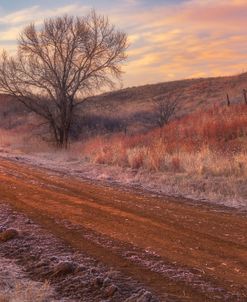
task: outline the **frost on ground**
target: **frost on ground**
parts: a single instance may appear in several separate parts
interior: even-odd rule
[[[59,174],[55,165],[49,165],[45,159],[44,164],[53,170],[43,169],[40,163],[36,167],[18,162],[29,162],[30,159],[17,156],[10,161],[1,157],[0,171],[1,177],[0,224],[0,256],[18,260],[18,265],[22,265],[34,280],[43,282],[48,279],[55,290],[62,296],[70,297],[79,301],[137,302],[142,300],[152,302],[157,300],[153,295],[158,294],[162,301],[199,301],[198,296],[208,301],[244,301],[247,292],[245,264],[242,260],[246,252],[246,215],[218,207],[196,206],[194,202],[185,201],[180,199],[159,197],[140,190],[120,189],[111,181],[109,186],[98,184],[94,181],[81,181],[70,175],[85,177],[87,171],[82,172],[78,159],[60,161],[61,165]],[[4,203],[10,204],[24,215],[10,209]],[[12,240],[6,240],[11,234]]]
[[[132,300],[133,296],[141,297],[148,294],[149,296],[148,300],[141,300],[139,301],[158,302],[159,300],[145,288],[142,284],[135,280],[110,267],[106,266],[93,258],[68,246],[62,241],[35,223],[24,215],[12,210],[9,206],[2,204],[0,199],[0,233],[13,228],[18,229],[18,236],[15,238],[6,242],[0,241],[0,302],[45,302],[58,301],[63,302],[67,301],[72,302],[78,301],[83,302],[96,302],[101,301],[110,302],[122,302],[129,301],[134,302],[139,300]],[[46,280],[49,280],[49,286]],[[175,301],[171,299],[166,301]]]
[[[10,150],[0,150],[0,156],[37,166],[68,174],[72,176],[94,180],[102,181],[110,184],[116,184],[148,190],[157,194],[162,194],[170,196],[188,198],[200,202],[208,202],[229,207],[237,208],[244,211],[247,211],[247,192],[246,179],[234,177],[231,178],[222,176],[209,177],[194,175],[189,175],[185,173],[175,173],[149,172],[142,169],[138,170],[127,168],[89,163],[72,153],[68,152],[38,153],[30,155],[30,154],[15,153]]]
[[[53,297],[53,291],[48,283],[35,282],[30,280],[25,274],[22,270],[15,262],[2,257],[0,257],[0,302],[34,302],[57,301]]]

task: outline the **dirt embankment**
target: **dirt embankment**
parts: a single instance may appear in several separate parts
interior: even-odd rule
[[[153,196],[139,192],[132,192],[77,179],[63,174],[41,169],[7,160],[1,158],[0,167],[0,199],[2,203],[9,204],[18,212],[24,213],[36,223],[42,226],[42,231],[38,226],[34,227],[19,222],[20,228],[26,230],[26,236],[0,245],[0,252],[9,257],[17,258],[33,277],[40,279],[50,278],[58,293],[87,301],[137,301],[150,301],[154,300],[167,301],[247,301],[247,234],[247,217],[230,210],[204,205],[195,205],[184,200]],[[73,271],[73,278],[54,275],[54,269],[61,259],[75,263],[77,267],[82,265],[85,269]],[[18,240],[24,240],[23,248],[17,250]],[[29,229],[36,232],[31,238],[28,234]],[[110,284],[103,284],[107,278]]]

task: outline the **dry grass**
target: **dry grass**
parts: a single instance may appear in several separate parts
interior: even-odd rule
[[[130,168],[137,172],[130,182],[142,184],[145,188],[154,189],[172,195],[181,195],[197,199],[205,199],[232,206],[246,206],[247,194],[246,184],[247,180],[247,105],[235,105],[230,107],[214,107],[207,111],[196,112],[179,120],[173,121],[162,129],[155,129],[143,135],[128,136],[120,135],[114,135],[106,137],[97,137],[90,140],[81,146],[81,153],[90,163],[103,164],[107,167],[117,167],[123,169]]]
[[[46,302],[51,301],[51,291],[48,283],[45,284],[41,286],[38,286],[35,282],[35,285],[31,281],[29,284],[17,283],[11,286],[10,288],[3,291],[0,291],[0,302]]]
[[[51,148],[48,143],[47,143],[41,139],[42,138],[34,135],[35,134],[30,134],[31,132],[29,128],[25,127],[19,127],[21,128],[16,128],[12,130],[10,130],[0,129],[0,147],[4,149],[9,149],[21,152],[26,154],[30,154],[40,152],[47,152],[51,151]]]
[[[0,302],[47,302],[56,301],[52,298],[55,292],[53,290],[47,282],[45,283],[36,282],[29,279],[27,277],[24,273],[21,268],[12,261],[8,260],[4,258],[0,257]]]
[[[83,147],[82,153],[92,162],[96,163],[121,166],[136,169],[145,169],[150,171],[169,172],[182,172],[211,175],[216,176],[247,176],[247,106],[236,105],[228,108],[224,107],[213,108],[205,112],[198,112],[186,117],[171,123],[162,129],[155,129],[144,135],[139,135],[128,137],[121,135],[114,135],[109,138],[101,137],[97,137],[87,142]]]

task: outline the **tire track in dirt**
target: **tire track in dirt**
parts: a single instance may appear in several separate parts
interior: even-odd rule
[[[217,211],[213,208],[188,205],[172,199],[154,197],[125,191],[71,178],[26,165],[11,162],[7,160],[1,160],[0,167],[1,172],[0,197],[33,217],[41,224],[49,228],[58,236],[77,248],[82,249],[101,261],[119,268],[129,275],[134,276],[150,286],[161,295],[166,292],[176,294],[182,302],[187,297],[189,301],[245,301],[247,296],[246,280],[247,276],[247,255],[246,236],[247,222],[246,218],[233,212],[227,213]],[[75,226],[70,232],[66,231],[66,223],[70,223]],[[156,256],[145,253],[147,249]],[[131,249],[135,249],[135,254],[131,253]]]

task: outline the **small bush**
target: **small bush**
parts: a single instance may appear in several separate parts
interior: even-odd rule
[[[134,169],[138,169],[145,166],[144,165],[145,159],[147,155],[147,151],[146,148],[142,147],[135,147],[137,148],[130,149],[129,148],[127,153],[128,157],[128,162],[130,167]]]
[[[181,167],[180,165],[180,161],[179,157],[173,157],[171,161],[172,167],[174,170],[175,171],[180,171]]]

